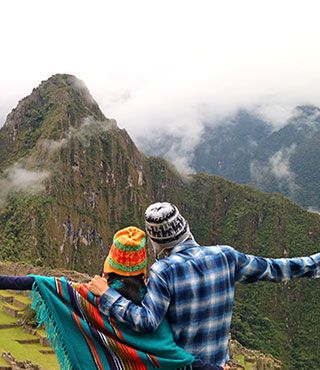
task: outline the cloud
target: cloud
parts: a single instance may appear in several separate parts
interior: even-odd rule
[[[165,116],[156,118],[158,123],[149,133],[146,129],[142,134],[138,128],[137,128],[133,139],[139,148],[141,150],[153,156],[162,156],[172,163],[181,171],[188,173],[192,173],[195,171],[190,166],[190,164],[193,154],[195,148],[200,141],[203,128],[198,112],[194,110],[186,108],[187,114],[185,115]]]
[[[70,139],[69,137],[65,137],[60,140],[57,140],[45,139],[41,142],[40,149],[43,152],[41,153],[46,152],[48,156],[49,155],[61,148],[66,147]]]
[[[257,160],[253,160],[250,165],[251,181],[254,184],[263,189],[267,181],[274,178],[280,190],[286,188],[289,193],[288,196],[293,196],[298,189],[299,191],[299,186],[295,183],[295,179],[296,175],[290,168],[290,159],[291,155],[295,152],[296,148],[296,144],[292,144],[289,148],[284,147],[269,157],[268,161],[263,163]]]
[[[116,121],[112,119],[108,119],[104,121],[99,121],[91,117],[85,117],[79,127],[70,127],[69,129],[60,140],[45,139],[41,142],[40,146],[40,150],[47,155],[50,155],[56,151],[67,146],[73,137],[79,140],[84,147],[88,147],[90,144],[90,138],[101,133],[105,131],[116,129],[117,125]]]
[[[317,208],[312,207],[308,207],[307,209],[309,212],[316,213],[320,215],[320,210]]]
[[[294,178],[294,174],[290,171],[290,163],[289,165],[290,156],[295,152],[296,148],[296,144],[292,144],[289,148],[282,148],[274,154],[269,158],[270,172],[274,175],[279,179],[292,179]]]
[[[72,83],[73,87],[81,92],[82,96],[88,105],[92,105],[97,104],[96,102],[90,93],[87,87],[83,81],[75,77],[72,81]]]
[[[285,126],[288,122],[296,113],[295,109],[296,107],[287,103],[285,104],[280,104],[274,101],[273,103],[266,99],[264,102],[257,106],[252,108],[251,113],[262,120],[272,125],[274,130],[276,131]]]
[[[106,131],[115,129],[117,128],[117,124],[116,120],[112,119],[108,119],[101,121],[95,119],[89,116],[83,119],[81,125],[78,127],[71,127],[66,137],[70,140],[73,137],[81,141],[83,145],[88,146],[90,142],[89,143],[90,138],[101,133]]]
[[[35,194],[40,192],[44,190],[44,186],[43,181],[50,176],[47,171],[29,170],[23,167],[23,164],[15,163],[6,170],[2,178],[0,178],[0,206],[4,205],[8,195],[17,192],[22,192],[28,194]]]
[[[1,3],[3,18],[0,30],[4,32],[10,29],[3,41],[3,48],[7,51],[0,78],[4,98],[11,87],[17,92],[16,101],[24,96],[43,79],[60,72],[72,73],[84,81],[107,115],[111,112],[127,129],[131,129],[133,122],[123,120],[124,114],[114,115],[124,100],[112,99],[112,94],[122,97],[122,92],[129,91],[131,98],[142,92],[147,98],[139,109],[140,114],[148,106],[156,91],[162,91],[155,115],[161,110],[161,105],[167,94],[180,96],[182,102],[188,94],[193,95],[193,104],[212,104],[219,109],[260,103],[272,96],[277,105],[302,103],[310,99],[319,101],[319,52],[316,47],[319,30],[318,14],[319,6],[316,1],[310,1],[306,7],[293,0],[255,2],[251,0],[218,2],[207,0],[200,2],[162,1],[155,12],[152,4],[145,0],[134,5],[129,2],[101,2],[92,7],[84,2],[69,0],[67,4],[57,0],[64,10],[62,15],[59,6],[54,9],[44,2],[34,0],[27,5],[17,0]],[[27,55],[29,46],[28,41],[41,28],[42,32],[38,35],[42,48],[33,50],[32,54],[21,63],[21,55]],[[60,19],[60,28],[55,27],[56,19]],[[182,110],[187,106],[183,104],[175,108]],[[73,15],[76,6],[78,16]],[[86,52],[80,47],[86,44]],[[140,118],[132,114],[131,119]],[[108,13],[108,22],[104,20]]]

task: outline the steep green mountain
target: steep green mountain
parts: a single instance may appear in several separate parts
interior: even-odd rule
[[[91,274],[99,273],[115,232],[119,228],[133,224],[143,228],[143,214],[147,205],[155,201],[173,201],[189,221],[193,233],[200,244],[229,244],[241,251],[271,257],[279,257],[309,255],[319,250],[320,232],[320,216],[309,212],[278,194],[265,194],[249,186],[236,184],[221,177],[201,174],[188,176],[179,173],[170,163],[160,158],[147,157],[138,150],[126,132],[118,128],[115,121],[106,119],[84,85],[71,75],[56,75],[42,83],[9,114],[0,134],[0,259],[8,261],[23,261],[41,266],[67,268]],[[233,336],[249,348],[272,354],[283,362],[287,369],[320,369],[320,361],[317,355],[320,351],[320,315],[317,280],[304,280],[283,284],[260,283],[238,287],[233,324]]]
[[[1,248],[3,259],[14,259],[36,260],[38,264],[45,262],[52,266],[63,265],[82,270],[95,271],[101,267],[101,261],[111,240],[114,230],[130,223],[141,223],[143,210],[151,196],[151,189],[144,177],[148,172],[144,157],[137,149],[124,130],[118,128],[115,121],[106,119],[84,86],[74,77],[66,75],[57,75],[44,82],[26,98],[9,114],[6,122],[1,131],[1,144],[2,200],[3,206],[0,218]]]

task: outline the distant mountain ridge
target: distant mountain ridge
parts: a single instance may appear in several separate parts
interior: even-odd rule
[[[237,184],[217,176],[201,174],[187,176],[178,172],[175,167],[162,158],[148,157],[138,150],[125,130],[119,129],[115,121],[106,118],[81,82],[73,76],[58,74],[44,81],[10,113],[0,134],[0,259],[8,261],[23,261],[39,266],[66,268],[92,274],[101,272],[101,267],[111,244],[114,232],[123,226],[134,225],[144,229],[143,213],[146,207],[154,201],[170,201],[176,204],[187,219],[197,241],[205,245],[224,244],[233,246],[242,252],[272,257],[280,257],[308,255],[319,251],[320,233],[320,216],[309,212],[279,194],[265,194],[249,186]],[[320,343],[316,339],[320,330],[320,310],[316,292],[319,281],[304,280],[281,284],[257,284],[237,288],[232,332],[234,337],[249,348],[272,354],[286,365],[287,369],[320,369],[319,357]],[[149,264],[153,260],[149,249]]]
[[[191,166],[197,172],[202,172],[211,174],[215,174],[239,183],[248,183],[247,179],[250,178],[250,167],[246,164],[253,159],[256,151],[259,146],[272,132],[272,126],[243,110],[238,112],[237,116],[228,123],[219,125],[213,128],[209,123],[205,125],[204,131],[200,143],[195,147],[194,156],[191,161]]]
[[[278,192],[297,202],[307,209],[320,209],[320,190],[318,185],[320,181],[320,111],[318,107],[305,105],[296,107],[295,113],[281,129],[274,131],[273,126],[259,118],[255,114],[245,110],[241,110],[233,117],[223,120],[218,123],[206,122],[199,142],[185,160],[196,173],[204,173],[218,175],[241,184],[250,184],[262,191],[271,193]],[[182,140],[177,137],[173,138],[163,136],[159,138],[152,138],[152,145],[145,142],[144,149],[146,154],[158,155],[165,158],[172,158],[172,150],[179,155],[178,145],[182,145]]]
[[[319,210],[320,206],[320,191],[318,186],[320,179],[320,109],[312,106],[301,106],[296,108],[296,115],[289,120],[288,124],[278,131],[273,133],[264,141],[256,152],[254,161],[250,164],[251,168],[251,174],[250,183],[263,191],[272,192],[279,192],[289,197],[306,208],[314,208]]]

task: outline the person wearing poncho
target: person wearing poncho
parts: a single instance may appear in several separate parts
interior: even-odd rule
[[[195,360],[193,356],[177,346],[173,339],[172,332],[167,320],[163,320],[157,331],[152,334],[139,334],[128,326],[100,313],[99,308],[99,298],[90,292],[86,284],[78,284],[70,282],[63,278],[33,276],[17,277],[0,276],[0,289],[26,289],[31,288],[32,308],[36,310],[39,324],[44,323],[51,345],[57,354],[61,370],[75,370],[150,369],[159,368],[167,370],[190,367]],[[145,243],[145,232],[134,227],[128,227],[115,234],[113,244],[104,265],[104,273],[106,277],[111,273],[116,273],[123,276],[137,276],[141,274],[145,277],[147,261]],[[112,286],[117,289],[118,280]]]

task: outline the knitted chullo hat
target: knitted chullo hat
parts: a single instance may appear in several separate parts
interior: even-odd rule
[[[146,274],[146,270],[147,260],[145,244],[146,242],[145,232],[135,227],[130,226],[117,232],[114,236],[112,245],[109,254],[106,259],[104,265],[104,275],[110,273],[116,273],[125,276],[133,276],[141,274],[141,273]]]
[[[145,215],[146,231],[151,240],[152,244],[154,247],[158,256],[164,249],[172,248],[176,245],[186,240],[190,236],[190,232],[188,223],[181,215],[175,205],[166,202],[162,203],[158,202],[149,206],[146,210]]]

